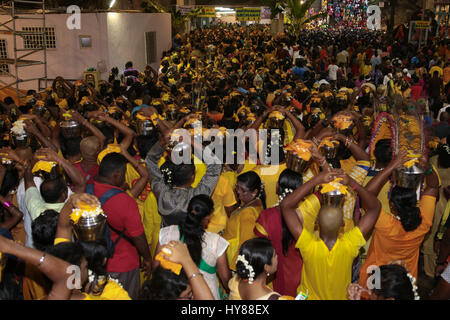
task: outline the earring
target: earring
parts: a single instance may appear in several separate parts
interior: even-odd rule
[[[270,273],[267,273],[267,277],[271,276],[270,275]]]

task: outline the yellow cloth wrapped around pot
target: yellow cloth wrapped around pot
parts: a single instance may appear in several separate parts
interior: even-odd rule
[[[279,120],[281,120],[285,119],[285,117],[281,112],[277,111],[274,111],[270,113],[269,118],[275,118]]]
[[[32,173],[34,173],[39,171],[41,170],[50,173],[52,169],[56,164],[55,162],[51,162],[41,160],[37,162],[32,169]]]
[[[311,146],[311,144],[301,139],[297,139],[290,144],[284,149],[287,151],[291,151],[295,154],[301,158],[306,161],[310,160],[312,155],[310,150],[309,149]]]
[[[340,193],[345,195],[346,193],[347,195],[347,186],[342,185],[340,182],[341,181],[344,179],[340,178],[336,178],[335,180],[329,183],[320,185],[322,186],[322,187],[320,191],[323,194],[334,191],[339,190]]]
[[[121,151],[120,145],[116,144],[108,144],[106,148],[99,153],[97,161],[99,165],[105,156],[111,153],[120,153]]]

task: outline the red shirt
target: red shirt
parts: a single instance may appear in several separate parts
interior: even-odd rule
[[[84,171],[81,166],[81,162],[77,162],[79,163],[74,163],[74,165],[81,173],[85,178],[87,182],[87,184],[93,184],[94,182],[93,178],[97,175],[99,170],[99,166],[97,165],[93,166],[88,172],[84,172]]]
[[[420,99],[422,92],[423,88],[421,87],[423,86],[415,85],[411,87],[411,97],[413,100],[417,100]]]
[[[119,232],[126,228],[125,235],[116,245],[113,257],[107,261],[107,272],[127,272],[138,268],[140,263],[139,254],[136,248],[126,237],[132,238],[139,236],[144,233],[144,230],[136,201],[124,192],[113,196],[102,208],[107,216],[107,220],[110,225]],[[94,195],[99,198],[107,191],[113,188],[121,189],[113,186],[99,183],[94,181]],[[113,242],[118,238],[118,234],[111,229],[111,238]]]

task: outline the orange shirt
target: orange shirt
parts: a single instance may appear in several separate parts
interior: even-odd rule
[[[382,210],[376,224],[366,260],[361,269],[359,284],[365,287],[368,276],[366,272],[367,268],[372,265],[381,266],[395,260],[403,260],[411,274],[417,279],[418,269],[418,264],[420,247],[432,224],[435,208],[436,198],[431,196],[423,196],[420,202],[419,208],[422,216],[422,223],[418,228],[410,232],[406,232],[399,221],[392,215]]]

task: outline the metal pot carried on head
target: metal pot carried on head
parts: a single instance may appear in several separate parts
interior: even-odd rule
[[[12,132],[10,132],[10,141],[11,143],[15,148],[22,147],[24,148],[29,146],[31,138],[30,137],[26,132],[19,134]]]
[[[307,169],[308,168],[311,161],[307,161],[302,158],[296,154],[290,151],[287,152],[286,160],[286,164],[287,168],[298,173],[303,174]]]
[[[337,155],[337,154],[339,147],[339,142],[338,142],[334,140],[330,140],[330,143],[324,144],[319,145],[319,149],[323,156],[328,160],[334,159]]]
[[[269,118],[267,122],[267,128],[270,129],[283,129],[285,120],[284,114],[283,116],[282,113],[278,111],[273,111],[269,116]]]
[[[60,129],[62,134],[65,139],[69,139],[79,137],[81,136],[81,127],[79,123],[77,121],[68,119],[70,120],[65,120],[60,123]]]
[[[98,214],[100,215],[81,217],[80,218],[77,223],[73,223],[73,229],[76,236],[78,240],[85,241],[95,241],[103,237],[104,237],[105,228],[106,224],[106,218],[104,215]]]
[[[393,172],[393,180],[394,184],[398,186],[403,188],[407,188],[416,189],[419,185],[422,179],[424,174],[424,170],[416,165],[414,165],[408,168],[403,166],[395,169]]]
[[[136,131],[138,135],[143,136],[148,136],[152,135],[155,130],[155,127],[151,119],[138,119],[140,118],[136,119]]]
[[[166,113],[166,120],[169,121],[177,121],[179,115],[176,107],[174,106],[176,105],[169,105],[167,110]]]
[[[343,205],[345,200],[345,194],[342,194],[339,190],[335,190],[322,194],[322,197],[323,201],[322,206],[325,206],[338,208],[342,208]]]

